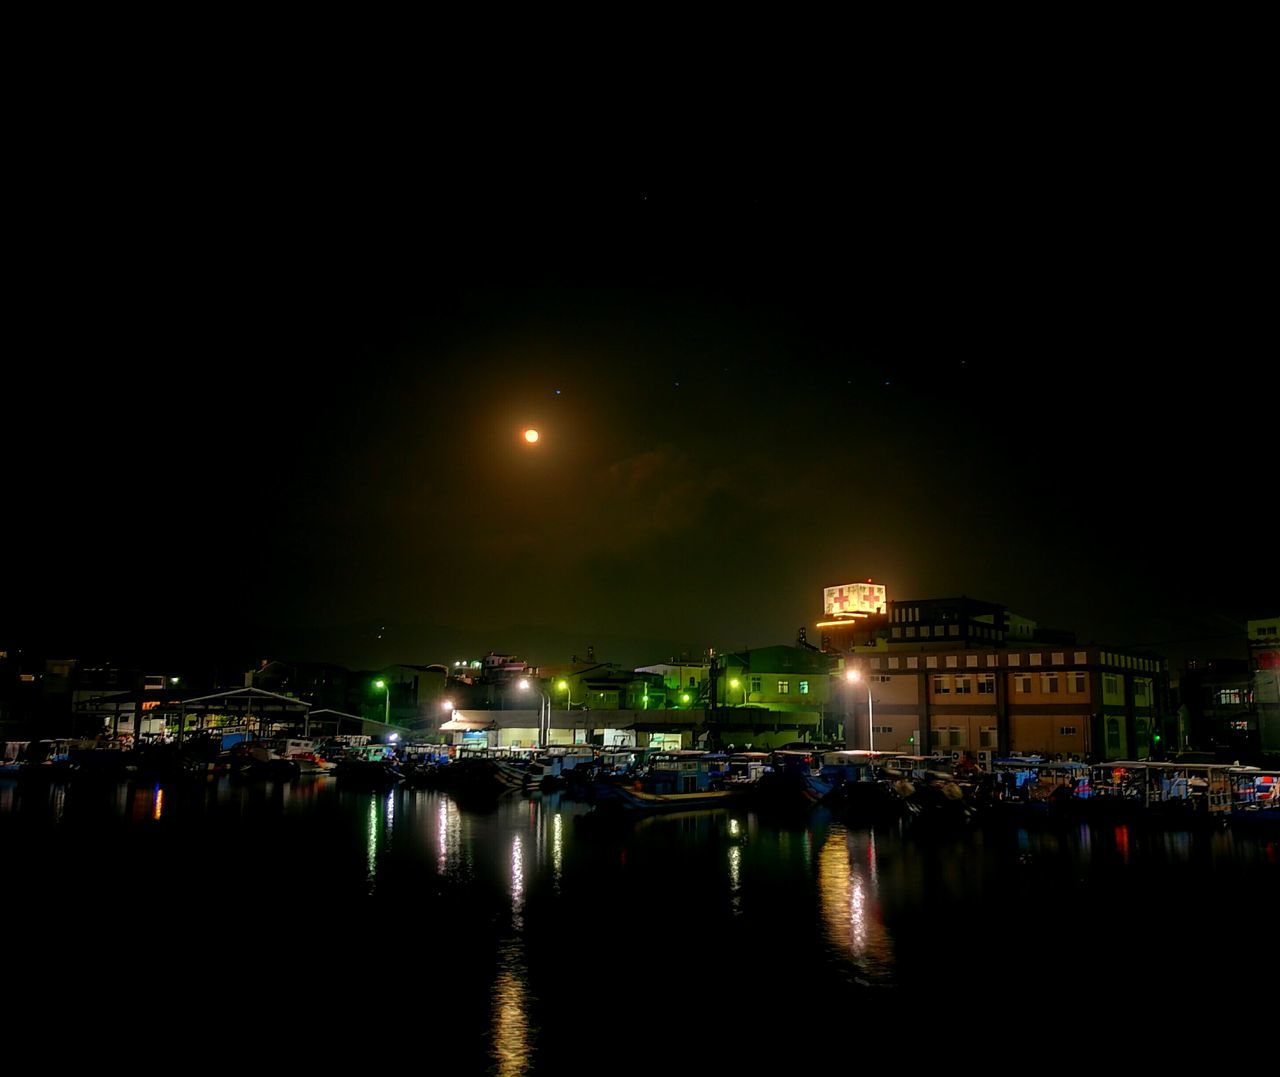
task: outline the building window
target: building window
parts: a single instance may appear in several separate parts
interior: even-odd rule
[[[1242,701],[1242,694],[1240,689],[1222,689],[1217,694],[1217,701],[1220,705],[1227,704],[1239,705]]]
[[[1032,653],[1029,657],[1029,664],[1036,666],[1040,666],[1042,657],[1040,653]]]
[[[1059,729],[1059,736],[1077,736],[1077,727],[1073,726],[1061,726]]]
[[[993,654],[987,656],[986,663],[988,667],[993,668],[998,666],[998,656]]]
[[[1029,694],[1031,691],[1031,675],[1027,674],[1018,674],[1014,676],[1015,684],[1015,693],[1020,694]]]
[[[994,694],[995,680],[993,674],[986,674],[978,677],[977,682],[977,688],[978,694]]]
[[[880,734],[890,734],[894,732],[893,727],[891,726],[873,726],[873,732]]]
[[[932,750],[937,751],[941,750],[943,746],[943,741],[944,731],[936,728],[931,730],[930,737]]]
[[[892,629],[892,637],[896,639],[901,637],[901,628],[895,625]]]
[[[1057,673],[1047,674],[1042,675],[1042,692],[1049,694],[1057,694],[1059,690],[1059,679]]]
[[[954,624],[948,626],[948,635],[954,637],[958,637],[960,633],[959,632],[959,626]]]
[[[907,669],[918,669],[918,658],[914,657],[907,657]]]
[[[909,626],[906,630],[906,634],[907,638],[915,638],[916,634],[916,630],[914,626]]]
[[[1135,703],[1143,705],[1147,704],[1147,682],[1142,680],[1134,680],[1134,695]]]
[[[779,680],[777,683],[777,690],[778,694],[789,694],[789,681],[785,680]]]
[[[1018,667],[1021,663],[1021,656],[1018,654],[1010,654],[1008,657],[1008,666]]]
[[[806,679],[799,682],[799,690],[800,694],[809,694],[809,683]]]
[[[937,658],[934,656],[926,656],[926,667],[932,669],[937,667]]]
[[[972,682],[970,677],[964,676],[956,677],[956,694],[972,694]]]
[[[995,727],[983,727],[980,732],[979,748],[992,749],[996,746],[997,732]]]
[[[929,638],[931,634],[931,628],[928,626],[922,626],[920,629],[920,636],[923,638]]]
[[[760,693],[762,690],[762,677],[750,677],[750,691],[753,693]]]
[[[1118,681],[1117,676],[1113,674],[1106,674],[1103,678],[1104,695],[1113,696],[1119,694]]]
[[[1083,665],[1087,664],[1087,656],[1086,652],[1077,651],[1074,655],[1075,664],[1079,665]]]
[[[1109,718],[1106,722],[1106,737],[1108,750],[1118,751],[1121,746],[1120,724],[1118,719],[1114,718]]]
[[[888,659],[888,669],[899,669],[899,660],[896,656]]]
[[[966,658],[966,668],[975,668],[978,664],[978,659],[976,655],[968,655]]]
[[[950,737],[950,747],[955,748],[963,746],[963,735],[964,731],[960,728],[953,727],[949,729]]]
[[[1083,694],[1086,690],[1086,674],[1082,672],[1073,672],[1069,674],[1069,691],[1074,694]]]
[[[1051,655],[1051,664],[1056,665],[1064,665],[1064,653],[1060,652],[1053,652]]]
[[[935,695],[950,694],[950,677],[937,676],[933,678]]]

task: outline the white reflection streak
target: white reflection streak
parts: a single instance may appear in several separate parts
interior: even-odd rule
[[[850,946],[855,956],[862,957],[866,954],[868,933],[866,900],[862,880],[855,873],[850,878],[851,889],[850,912]]]
[[[520,835],[516,834],[513,838],[511,869],[512,873],[511,888],[513,923],[516,928],[520,929],[523,908],[524,878],[522,859],[522,845]]]
[[[438,846],[437,869],[438,874],[442,875],[446,872],[448,843],[447,837],[448,817],[447,807],[449,802],[445,799],[441,798],[438,809],[437,818],[437,832]]]
[[[741,900],[740,885],[741,857],[741,847],[735,846],[729,849],[729,873],[731,896],[731,905],[735,915],[740,914],[741,910],[740,905]]]
[[[385,830],[388,841],[390,841],[393,831],[395,810],[394,789],[388,792],[386,804],[386,817]]]
[[[559,893],[562,872],[563,852],[563,840],[562,817],[558,812],[554,817],[553,824],[553,879],[555,890]]]
[[[367,840],[367,869],[366,882],[369,895],[373,893],[376,886],[377,849],[378,828],[377,809],[378,801],[376,796],[371,796],[369,804],[368,835]]]

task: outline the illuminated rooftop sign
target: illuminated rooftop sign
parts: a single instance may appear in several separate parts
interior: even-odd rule
[[[863,615],[887,612],[886,589],[884,585],[875,584],[869,582],[828,587],[824,588],[824,615]]]

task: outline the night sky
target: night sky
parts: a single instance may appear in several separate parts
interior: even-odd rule
[[[1172,653],[1237,654],[1244,618],[1277,610],[1275,305],[1249,241],[1258,193],[1244,164],[1187,170],[1110,150],[1092,159],[1073,154],[977,168],[973,161],[782,182],[745,173],[692,186],[674,171],[649,181],[620,172],[530,182],[512,168],[465,179],[369,175],[196,153],[140,170],[122,153],[104,175],[32,171],[33,209],[15,222],[14,331],[5,376],[3,446],[10,478],[1,543],[8,581],[0,621],[4,642],[83,655],[276,655],[364,664],[445,661],[497,648],[549,663],[574,653],[635,664],[687,651],[784,643],[821,615],[821,587],[872,577],[895,599],[970,594],[1087,638]],[[542,431],[536,448],[521,443],[525,426]]]

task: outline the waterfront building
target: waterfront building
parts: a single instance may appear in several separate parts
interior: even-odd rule
[[[1253,677],[1253,695],[1261,750],[1264,754],[1280,756],[1280,612],[1277,615],[1247,622],[1247,627],[1251,669]]]

